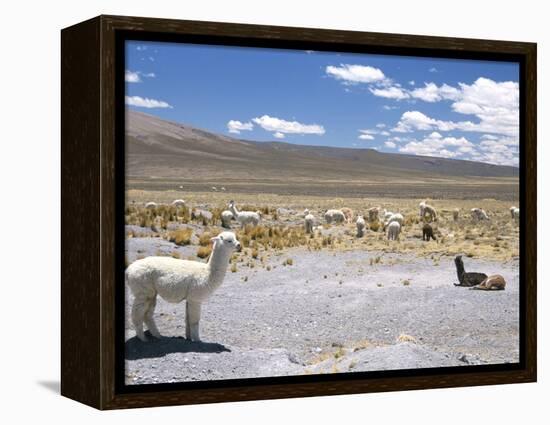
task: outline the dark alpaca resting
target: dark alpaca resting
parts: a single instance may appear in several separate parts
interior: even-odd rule
[[[431,237],[431,239],[436,240],[436,238],[433,233],[433,229],[431,225],[429,223],[425,223],[423,226],[422,231],[422,240],[425,241],[429,241]]]
[[[457,274],[459,282],[458,284],[455,284],[455,286],[459,286],[470,287],[476,286],[483,282],[487,277],[487,275],[483,273],[471,272],[465,272],[462,256],[458,255],[455,259],[455,263],[457,270]]]

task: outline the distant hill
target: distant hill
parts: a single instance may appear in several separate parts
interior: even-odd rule
[[[379,152],[372,149],[359,149],[298,145],[280,142],[258,142],[241,140],[213,133],[185,125],[167,121],[144,113],[127,110],[127,132],[126,136],[128,165],[127,174],[134,177],[181,178],[209,178],[213,180],[226,177],[234,179],[254,178],[259,180],[285,177],[335,179],[372,179],[376,180],[399,179],[429,180],[448,177],[518,177],[518,168],[469,161]]]

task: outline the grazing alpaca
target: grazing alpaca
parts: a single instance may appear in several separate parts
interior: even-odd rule
[[[324,217],[327,224],[331,224],[332,222],[337,223],[342,223],[345,221],[345,217],[344,213],[340,210],[334,209],[330,209],[325,212]]]
[[[472,208],[471,211],[471,216],[473,220],[477,220],[480,221],[485,220],[489,220],[489,218],[487,214],[483,209],[479,208]]]
[[[346,223],[351,223],[351,222],[353,218],[353,210],[349,208],[345,207],[341,208],[340,211],[344,214]]]
[[[484,279],[479,285],[469,288],[475,290],[505,290],[506,282],[503,276],[499,275],[492,275]]]
[[[229,209],[232,213],[236,220],[240,223],[243,229],[247,224],[251,224],[255,226],[258,225],[261,219],[259,212],[245,211],[238,211],[233,200],[231,200],[229,204]]]
[[[394,215],[394,213],[385,209],[382,211],[382,215],[381,215],[384,221],[387,221],[390,217]]]
[[[430,239],[436,240],[436,238],[434,235],[432,226],[428,223],[425,223],[422,228],[422,240],[425,241],[430,241]]]
[[[487,275],[483,273],[471,272],[465,272],[462,256],[458,255],[455,259],[455,264],[456,266],[459,283],[454,285],[457,286],[472,287],[478,285],[486,279]]]
[[[177,259],[169,257],[148,257],[134,262],[126,270],[126,282],[134,296],[131,317],[139,340],[146,341],[143,329],[143,322],[147,326],[151,334],[156,338],[162,337],[153,318],[157,295],[171,303],[179,303],[183,300],[187,300],[186,315],[186,338],[195,341],[200,341],[199,328],[201,305],[223,282],[230,259],[234,251],[240,249],[240,244],[233,232],[224,232],[211,239],[213,243],[212,253],[207,263]]]
[[[358,215],[358,217],[356,221],[357,233],[357,237],[363,237],[366,224],[365,226],[365,221],[362,215]]]
[[[379,219],[380,208],[378,207],[373,207],[369,209],[368,210],[369,222],[371,222],[378,221]]]
[[[427,214],[430,218],[430,221],[437,221],[437,213],[434,207],[430,205],[425,202],[421,202],[419,205],[420,209],[420,218],[424,220]]]
[[[399,226],[403,226],[404,219],[403,215],[399,213],[394,213],[396,214],[392,214],[387,220],[384,225],[384,229],[386,229],[389,224],[393,222],[397,222],[401,225]]]
[[[514,210],[518,207],[514,206],[511,206],[509,210],[510,210],[511,216],[511,218],[514,218]]]
[[[453,221],[458,221],[459,217],[459,209],[457,208],[455,208],[452,213],[453,213]]]
[[[305,215],[304,220],[305,232],[309,234],[313,233],[314,217],[313,215],[309,213],[309,210],[307,215]]]
[[[389,222],[387,236],[388,240],[394,240],[394,241],[399,239],[400,229],[401,231],[401,226],[398,221],[394,221],[390,223]]]
[[[185,205],[185,201],[181,199],[177,199],[172,202],[172,206],[173,206],[177,208],[184,207]]]

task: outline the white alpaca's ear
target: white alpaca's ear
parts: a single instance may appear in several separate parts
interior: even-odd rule
[[[215,243],[217,241],[222,240],[224,239],[220,236],[215,236],[217,237],[213,237],[209,240],[213,243]]]

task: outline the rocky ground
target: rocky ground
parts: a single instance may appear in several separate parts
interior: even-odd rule
[[[413,254],[370,252],[363,249],[351,251],[310,251],[297,247],[278,255],[271,255],[265,262],[271,267],[239,267],[235,273],[228,271],[225,282],[203,307],[201,322],[201,343],[192,343],[184,339],[185,304],[169,304],[159,299],[154,317],[164,338],[143,343],[137,339],[129,319],[132,296],[126,293],[126,383],[131,384],[227,379],[287,375],[451,366],[513,362],[519,361],[519,264],[517,259],[505,262],[465,258],[466,270],[502,274],[508,283],[505,291],[487,292],[452,286],[457,280],[452,257],[417,257]],[[191,247],[179,247],[159,238],[129,238],[127,246],[127,259],[180,250],[183,258],[193,254]],[[282,265],[290,257],[292,265]]]

